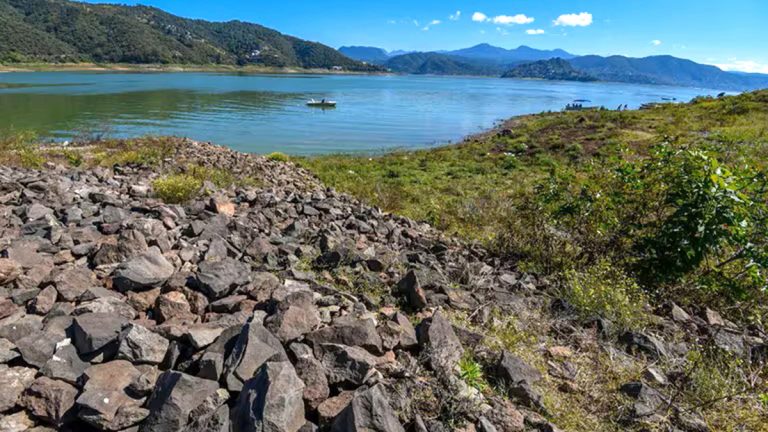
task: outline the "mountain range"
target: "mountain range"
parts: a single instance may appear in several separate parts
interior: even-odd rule
[[[27,62],[90,62],[113,63],[207,64],[253,65],[271,67],[323,68],[328,69],[336,67],[353,71],[380,71],[379,67],[348,58],[334,49],[319,43],[302,40],[259,25],[240,21],[212,22],[182,18],[152,7],[78,3],[65,0],[0,0],[0,62],[10,63]]]
[[[585,81],[594,80],[633,83],[702,87],[741,91],[768,87],[768,75],[727,72],[710,65],[699,64],[692,61],[671,56],[653,56],[642,58],[632,58],[618,55],[606,57],[592,55],[578,56],[559,49],[553,50],[540,50],[525,46],[512,49],[506,49],[486,44],[481,44],[469,48],[451,51],[421,52],[394,56],[382,49],[371,47],[342,47],[342,52],[354,59],[383,66],[394,72],[401,73],[446,75],[477,75]]]

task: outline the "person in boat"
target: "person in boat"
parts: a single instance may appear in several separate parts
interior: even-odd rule
[[[322,104],[325,104],[326,103],[326,99],[324,97],[321,101]]]

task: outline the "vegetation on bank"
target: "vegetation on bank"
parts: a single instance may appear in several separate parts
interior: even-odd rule
[[[541,114],[511,120],[497,130],[453,146],[425,150],[396,152],[379,156],[335,155],[293,159],[327,184],[381,208],[430,223],[449,234],[481,243],[524,270],[549,278],[554,284],[557,295],[587,323],[598,316],[612,322],[614,334],[649,327],[675,303],[703,315],[706,306],[723,312],[727,318],[745,325],[768,326],[768,237],[768,207],[768,90],[730,97],[700,98],[686,105],[663,104],[636,111],[590,111]],[[701,346],[692,350],[684,366],[660,363],[658,367],[682,370],[683,381],[675,384],[674,402],[702,413],[712,431],[762,430],[768,407],[767,373],[716,347]],[[639,379],[651,363],[622,360],[609,355],[590,334],[578,336],[581,351],[570,359],[580,370],[577,391],[561,391],[554,382],[540,386],[552,420],[566,430],[629,430],[616,413],[626,409],[628,401],[616,393],[620,384]],[[540,349],[557,343],[547,326],[549,310],[533,310],[529,316],[501,317],[482,327],[473,327],[468,317],[456,316],[458,322],[485,335],[484,343],[516,352],[544,371],[549,367]],[[477,386],[477,374],[468,362],[461,371],[470,385]]]

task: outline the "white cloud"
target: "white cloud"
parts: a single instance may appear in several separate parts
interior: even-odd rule
[[[443,22],[440,20],[433,20],[430,22],[430,26],[431,24],[432,26],[441,24]]]
[[[559,16],[553,23],[556,27],[557,26],[585,27],[591,25],[593,21],[593,17],[591,13],[583,12],[577,14],[564,14]]]
[[[496,29],[502,36],[506,36],[510,34],[509,33],[507,30],[500,27],[497,27]]]
[[[540,35],[545,33],[546,32],[542,29],[528,29],[527,31],[526,29],[526,34],[531,35]]]
[[[757,73],[768,74],[768,64],[763,64],[756,61],[750,60],[732,60],[728,63],[715,64],[714,65],[725,71],[738,71],[752,73]]]
[[[523,14],[518,14],[513,16],[504,15],[500,15],[493,18],[492,21],[495,24],[509,25],[516,24],[528,24],[533,23],[535,19],[527,16]]]
[[[449,20],[454,21],[458,21],[461,17],[462,12],[459,10],[458,9],[455,13],[449,16]]]
[[[651,41],[651,44],[655,46],[659,46],[662,45],[662,41],[657,39]]]
[[[472,16],[472,20],[476,22],[484,22],[488,20],[488,16],[485,14],[481,12],[475,12]]]
[[[397,24],[397,21],[395,20],[388,20],[387,23],[391,25]]]

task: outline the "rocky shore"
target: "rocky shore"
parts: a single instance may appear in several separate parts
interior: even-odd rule
[[[641,379],[624,383],[615,391],[627,400],[626,424],[663,424],[670,430],[695,431],[710,430],[694,408],[678,406],[674,398],[675,365],[691,345],[712,344],[758,366],[768,354],[764,329],[737,327],[712,310],[686,311],[672,304],[647,331],[612,334],[611,323],[598,318],[589,324],[578,321],[545,281],[516,271],[514,263],[500,262],[482,249],[442,236],[429,226],[380,211],[328,189],[307,172],[292,165],[207,144],[184,141],[160,168],[135,165],[78,169],[50,164],[40,171],[0,166],[0,431],[53,430],[264,432],[291,431],[556,431],[540,384],[552,380],[564,391],[588,391],[575,385],[580,369],[570,360],[587,332],[596,331],[600,350],[621,359],[649,359],[666,367],[646,367]],[[207,193],[182,205],[167,204],[154,197],[151,181],[190,162],[257,179],[258,186],[219,188],[206,183]],[[545,371],[513,351],[489,349],[480,330],[502,314],[544,321],[562,344],[539,347]],[[494,390],[471,385],[464,361],[468,353],[477,361]],[[545,310],[547,317],[530,313]]]

